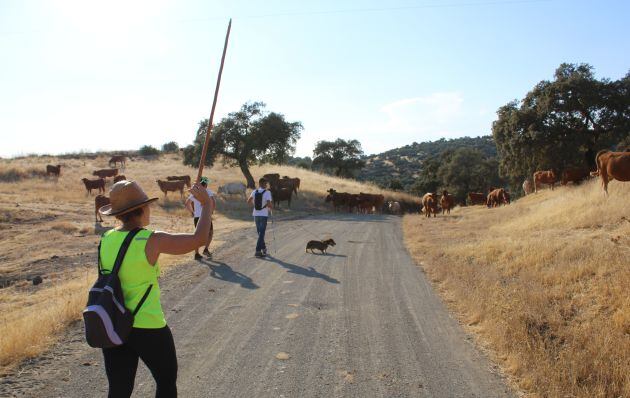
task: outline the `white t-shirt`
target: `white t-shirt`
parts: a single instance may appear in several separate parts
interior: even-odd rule
[[[201,217],[202,211],[202,207],[200,202],[192,195],[191,195],[187,198],[192,201],[193,205],[194,215],[194,217],[198,218]],[[212,197],[214,196],[213,192],[208,188],[206,188],[206,190],[209,196]]]
[[[269,215],[269,208],[265,207],[261,210],[256,210],[255,205],[253,211],[253,216],[261,216],[268,217]],[[272,196],[270,191],[269,190],[265,190],[263,194],[262,201],[262,206],[266,206],[264,205],[269,201],[270,203],[272,200]],[[264,188],[258,188],[258,189],[251,192],[250,196],[254,201],[254,205],[255,203],[255,192],[262,192]]]

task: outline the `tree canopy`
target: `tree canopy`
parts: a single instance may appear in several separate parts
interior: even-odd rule
[[[555,73],[553,81],[541,81],[528,93],[522,101],[513,101],[500,108],[497,112],[499,118],[493,123],[492,130],[500,158],[500,173],[515,183],[537,170],[546,169],[554,169],[558,171],[568,167],[585,167],[594,168],[594,156],[599,149],[613,148],[627,138],[630,133],[630,73],[620,80],[596,79],[591,66],[587,64],[561,64]]]
[[[177,152],[179,150],[179,146],[176,142],[172,141],[170,142],[168,142],[162,145],[162,152],[167,153]]]
[[[319,141],[314,150],[314,158],[311,166],[315,169],[320,169],[326,172],[334,174],[335,176],[348,177],[355,177],[356,172],[365,166],[365,162],[362,158],[363,154],[359,140],[346,140],[339,138],[335,141]]]
[[[255,188],[255,182],[249,168],[252,163],[286,163],[295,149],[295,145],[303,128],[301,122],[289,122],[285,120],[284,115],[273,112],[264,112],[265,104],[261,102],[250,102],[244,104],[239,111],[233,112],[213,127],[210,141],[205,162],[207,166],[212,166],[217,157],[221,156],[222,161],[227,164],[239,166],[245,177],[249,188]],[[184,164],[196,166],[199,162],[204,142],[208,120],[204,119],[200,123],[194,143],[184,149]]]

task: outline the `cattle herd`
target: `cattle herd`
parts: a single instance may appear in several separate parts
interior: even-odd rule
[[[427,193],[421,197],[421,203],[411,200],[386,198],[381,194],[339,192],[330,187],[325,198],[325,203],[330,203],[335,212],[340,211],[361,214],[383,213],[390,214],[417,213],[424,212],[426,217],[436,217],[438,213],[449,214],[455,203],[454,197],[444,189],[438,199],[437,193]],[[560,173],[560,183],[565,186],[569,183],[577,184],[590,177],[600,177],[604,191],[608,195],[608,183],[613,180],[622,181],[630,181],[630,151],[616,152],[605,150],[596,155],[597,170],[593,171],[582,168],[569,168]],[[92,190],[96,190],[98,194],[95,199],[95,220],[99,221],[98,209],[109,203],[109,199],[104,195],[106,179],[112,177],[114,182],[125,180],[127,176],[119,174],[118,163],[122,169],[126,164],[126,157],[121,155],[111,157],[108,163],[112,168],[94,170],[92,176],[96,179],[82,178],[87,194],[91,196]],[[293,197],[297,197],[301,182],[299,178],[293,178],[275,173],[270,173],[263,176],[269,183],[275,207],[279,207],[281,202],[286,202],[289,208]],[[467,193],[469,205],[485,205],[489,208],[510,204],[510,193],[503,188],[491,188],[488,193],[476,192]],[[548,185],[553,190],[558,180],[555,170],[546,170],[533,173],[532,179],[526,179],[523,183],[522,187],[525,194],[536,193],[542,184]],[[184,187],[191,187],[191,177],[187,175],[181,176],[169,176],[164,180],[160,179],[156,180],[159,188],[166,197],[168,192],[179,192],[182,198],[184,194]],[[232,182],[218,187],[218,194],[229,195],[237,194],[246,197],[247,187],[241,182]],[[58,177],[61,175],[61,165],[46,165],[46,175]]]

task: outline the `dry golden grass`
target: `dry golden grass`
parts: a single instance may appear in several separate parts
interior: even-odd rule
[[[630,199],[630,184],[614,182],[609,186],[610,196],[606,199],[598,182],[593,181],[578,187],[568,187],[527,196],[509,206],[490,210],[483,207],[457,208],[450,216],[426,219],[422,216],[406,216],[404,220],[405,242],[412,255],[436,284],[447,301],[490,349],[519,386],[535,397],[630,397]]]
[[[115,220],[106,218],[103,224],[94,222],[94,195],[88,196],[81,181],[83,177],[92,178],[92,170],[108,167],[108,156],[94,158],[62,159],[51,157],[31,157],[9,160],[0,160],[0,369],[7,369],[27,357],[34,356],[51,345],[65,325],[79,318],[86,299],[87,288],[95,279],[96,266],[95,257],[98,239],[102,232],[117,225]],[[192,231],[192,222],[178,194],[170,193],[165,200],[154,180],[171,175],[196,175],[196,170],[183,165],[178,155],[166,155],[154,161],[137,158],[127,163],[127,168],[120,171],[129,179],[137,181],[150,196],[161,198],[152,209],[152,228],[175,232]],[[334,178],[309,171],[290,167],[263,166],[251,168],[255,178],[272,171],[302,179],[301,192],[288,211],[285,203],[275,212],[277,216],[304,214],[328,209],[324,202],[327,188],[333,187],[341,191],[358,192],[381,192],[391,197],[412,198],[407,195],[387,192],[370,185]],[[213,248],[224,243],[225,232],[238,228],[251,227],[251,210],[241,196],[218,197]],[[233,181],[245,181],[239,170],[218,164],[204,173],[211,178],[210,187],[216,192],[218,185]],[[167,272],[169,267],[190,260],[190,256],[162,256],[160,260],[161,268]],[[61,176],[57,178],[40,178],[47,164],[62,164]],[[27,280],[36,275],[42,275],[45,282],[35,287]],[[106,188],[108,192],[111,178]]]

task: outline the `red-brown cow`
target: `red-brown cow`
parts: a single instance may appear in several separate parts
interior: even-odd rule
[[[485,205],[487,202],[487,198],[486,194],[477,192],[471,192],[468,194],[469,200],[471,205],[481,205],[481,204]]]
[[[97,221],[103,222],[103,220],[99,212],[99,209],[104,206],[110,204],[110,202],[109,198],[103,195],[97,195],[95,198],[95,222],[99,222]]]
[[[554,170],[549,170],[547,171],[536,171],[533,175],[534,188],[534,192],[537,193],[539,183],[546,184],[551,186],[552,191],[556,182],[556,176]]]
[[[117,175],[118,175],[118,169],[114,168],[115,169],[105,169],[95,170],[92,174],[101,178],[105,179],[108,177],[113,177]]]
[[[182,198],[183,198],[183,192],[185,185],[186,187],[185,181],[181,180],[173,181],[169,181],[157,180],[158,185],[161,191],[165,194],[165,199],[167,196],[167,192],[171,191],[174,192],[179,191]]]
[[[167,176],[167,180],[170,181],[184,181],[187,187],[191,188],[191,177],[188,175],[183,175],[181,176]]]
[[[571,169],[567,169],[562,172],[561,177],[561,185],[566,185],[570,182],[577,184],[581,183],[585,179],[589,177],[589,170],[585,168],[573,168]]]
[[[423,208],[423,213],[424,211],[426,217],[431,217],[431,213],[435,218],[436,216],[438,211],[437,204],[437,199],[435,194],[431,193],[427,193],[423,196],[422,200]]]
[[[94,180],[90,180],[86,178],[83,178],[82,181],[84,184],[87,192],[90,194],[92,189],[98,189],[99,194],[100,192],[105,193],[105,179],[101,178]]]
[[[488,208],[497,207],[503,204],[507,205],[509,200],[504,189],[503,188],[499,188],[493,190],[488,194],[486,203]]]
[[[449,194],[446,190],[444,190],[440,199],[440,205],[442,209],[442,214],[450,214],[450,210],[454,207],[455,202],[453,196]]]
[[[598,152],[596,156],[597,173],[601,178],[603,187],[606,195],[608,195],[607,187],[610,180],[614,180],[626,182],[630,180],[630,152],[613,152],[606,150]]]
[[[47,165],[46,168],[46,174],[49,175],[53,175],[58,177],[60,175],[61,165],[55,165],[57,166],[51,165]]]
[[[115,182],[113,183],[116,183],[120,181],[126,180],[126,176],[122,174],[120,175],[115,176],[113,181]]]

